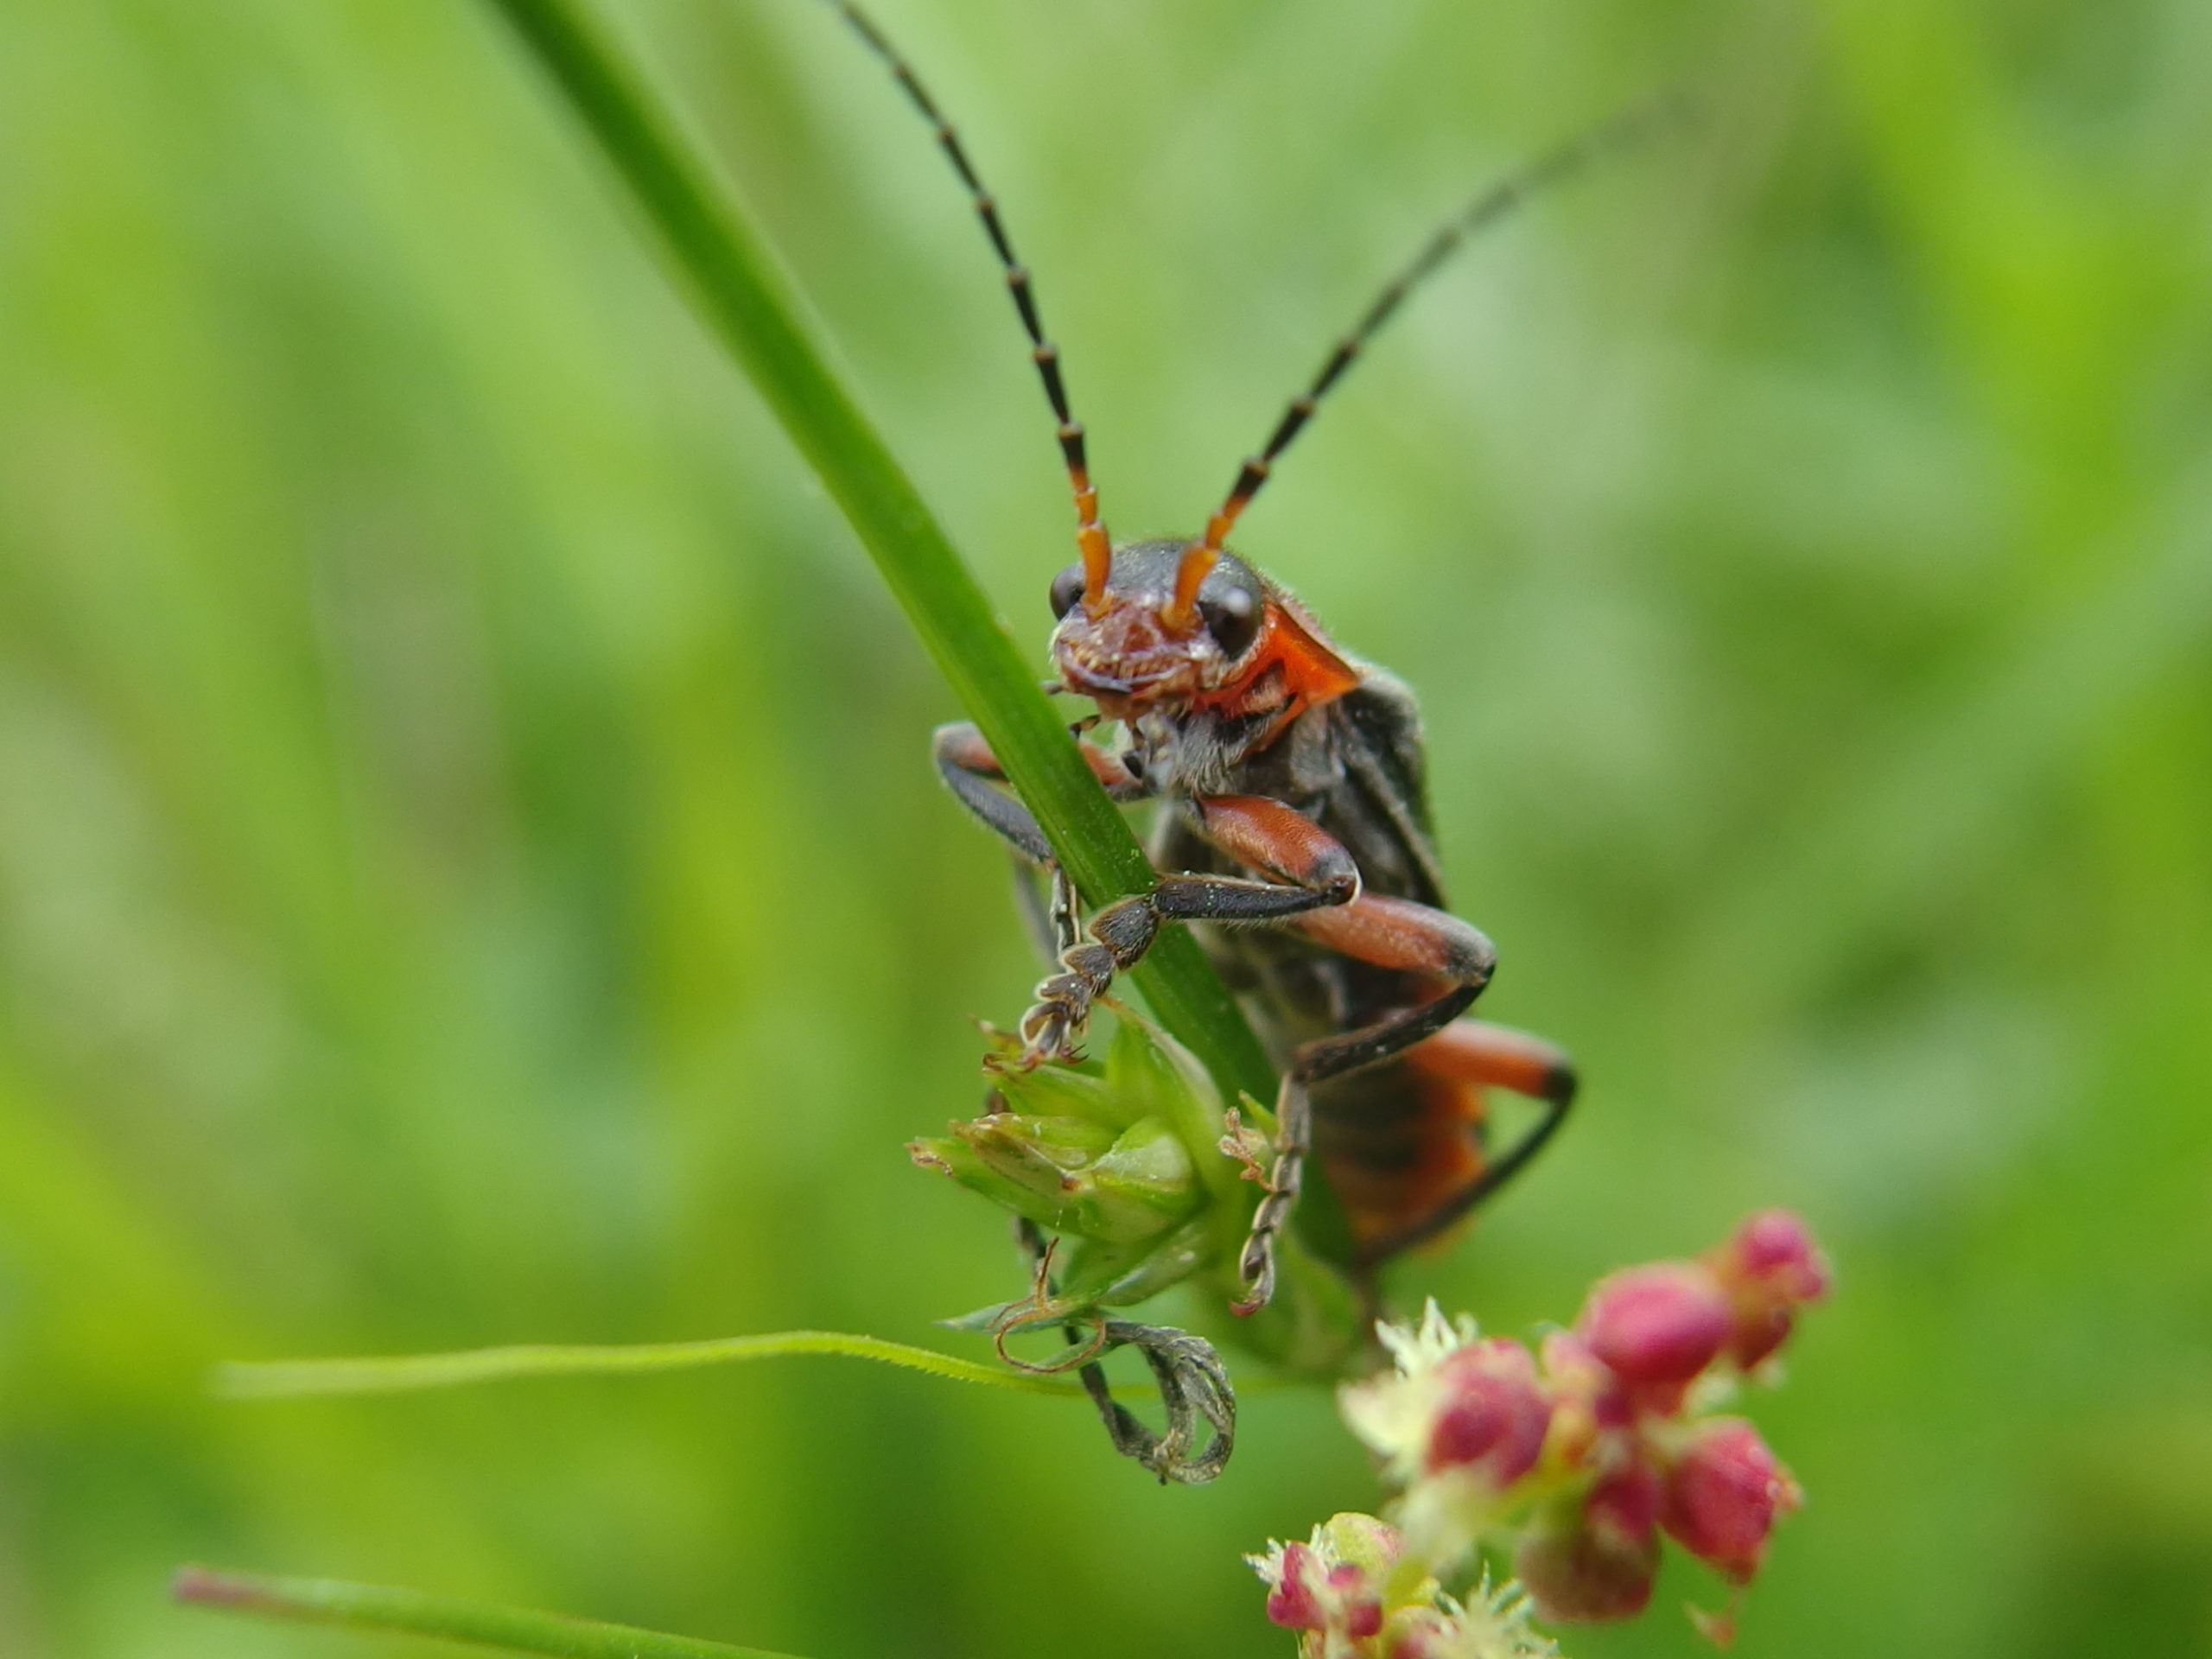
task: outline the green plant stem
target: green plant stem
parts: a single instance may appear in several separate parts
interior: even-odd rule
[[[376,1630],[407,1632],[563,1659],[786,1659],[764,1650],[531,1611],[349,1582],[238,1574],[188,1566],[171,1583],[174,1599],[189,1605],[263,1617]]]
[[[441,1354],[227,1363],[215,1372],[215,1392],[236,1399],[410,1391],[514,1378],[652,1372],[781,1357],[825,1355],[864,1358],[956,1381],[1062,1397],[1081,1395],[1077,1384],[978,1363],[883,1338],[836,1332],[800,1331],[669,1344],[624,1345],[517,1345]]]
[[[927,507],[810,340],[791,289],[738,201],[575,0],[490,0],[557,86],[653,226],[700,309],[849,520],[931,656],[983,733],[1085,900],[1095,906],[1148,889],[1155,877],[1135,838],[1080,758],[1064,724]],[[1160,1023],[1198,1055],[1231,1099],[1239,1091],[1272,1098],[1273,1070],[1237,1007],[1192,939],[1179,928],[1163,935],[1134,976]]]

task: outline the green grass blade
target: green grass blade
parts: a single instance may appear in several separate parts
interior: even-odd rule
[[[236,1400],[411,1391],[517,1378],[627,1374],[670,1370],[776,1357],[824,1354],[861,1358],[961,1382],[1064,1397],[1081,1394],[1076,1384],[975,1363],[918,1347],[863,1335],[811,1331],[665,1344],[621,1345],[515,1345],[440,1354],[226,1363],[214,1373],[214,1392]]]
[[[1095,906],[1149,888],[1154,874],[1134,836],[1081,760],[1059,717],[928,508],[811,340],[792,292],[737,200],[639,79],[608,47],[584,6],[573,0],[489,0],[550,78],[642,210],[704,318],[760,392],[850,522],[931,656],[983,733],[1086,900]],[[1192,940],[1171,929],[1134,975],[1160,1023],[1196,1053],[1226,1090],[1272,1097],[1272,1070],[1241,1014]]]
[[[177,1574],[171,1586],[175,1599],[188,1605],[275,1618],[372,1630],[404,1632],[563,1659],[787,1659],[764,1650],[548,1613],[437,1596],[406,1590],[339,1581],[238,1574],[188,1566]]]

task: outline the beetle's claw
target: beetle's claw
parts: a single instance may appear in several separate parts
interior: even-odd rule
[[[1275,1289],[1276,1272],[1271,1238],[1256,1236],[1249,1239],[1239,1264],[1240,1277],[1249,1288],[1246,1296],[1230,1304],[1231,1313],[1240,1317],[1248,1317],[1261,1311],[1271,1301]]]

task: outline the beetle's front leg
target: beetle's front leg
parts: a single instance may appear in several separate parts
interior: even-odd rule
[[[1057,868],[1051,846],[1026,804],[1007,789],[1004,772],[980,730],[970,722],[957,722],[940,727],[932,736],[932,758],[944,782],[969,812],[1006,841],[1020,858],[1043,868]],[[1119,760],[1085,740],[1077,741],[1081,756],[1109,796],[1120,803],[1143,799],[1148,791]]]
[[[1361,894],[1358,870],[1348,850],[1311,821],[1280,802],[1260,797],[1212,797],[1193,800],[1189,805],[1201,835],[1240,861],[1277,880],[1190,874],[1163,875],[1149,893],[1121,899],[1096,912],[1083,940],[1061,954],[1058,971],[1040,982],[1020,1027],[1027,1063],[1071,1058],[1096,999],[1106,992],[1115,976],[1141,961],[1165,922],[1267,923],[1353,902]]]
[[[965,808],[1007,842],[1016,863],[1016,893],[1025,919],[1048,959],[1056,959],[1079,943],[1075,892],[1028,807],[1007,788],[1003,771],[980,730],[969,722],[942,726],[932,736],[932,758],[945,782]],[[1086,723],[1073,728],[1083,759],[1114,800],[1128,803],[1146,798],[1146,786],[1117,759],[1082,737]],[[1034,867],[1050,873],[1050,897],[1041,902],[1025,870]]]

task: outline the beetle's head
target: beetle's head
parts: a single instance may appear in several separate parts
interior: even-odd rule
[[[1269,595],[1259,575],[1233,554],[1219,554],[1197,582],[1178,584],[1194,543],[1158,539],[1116,548],[1105,581],[1091,588],[1081,563],[1063,570],[1052,585],[1052,604],[1060,620],[1050,645],[1055,664],[1068,691],[1095,699],[1109,716],[1121,719],[1151,707],[1176,711],[1232,690],[1257,669],[1270,614]]]

